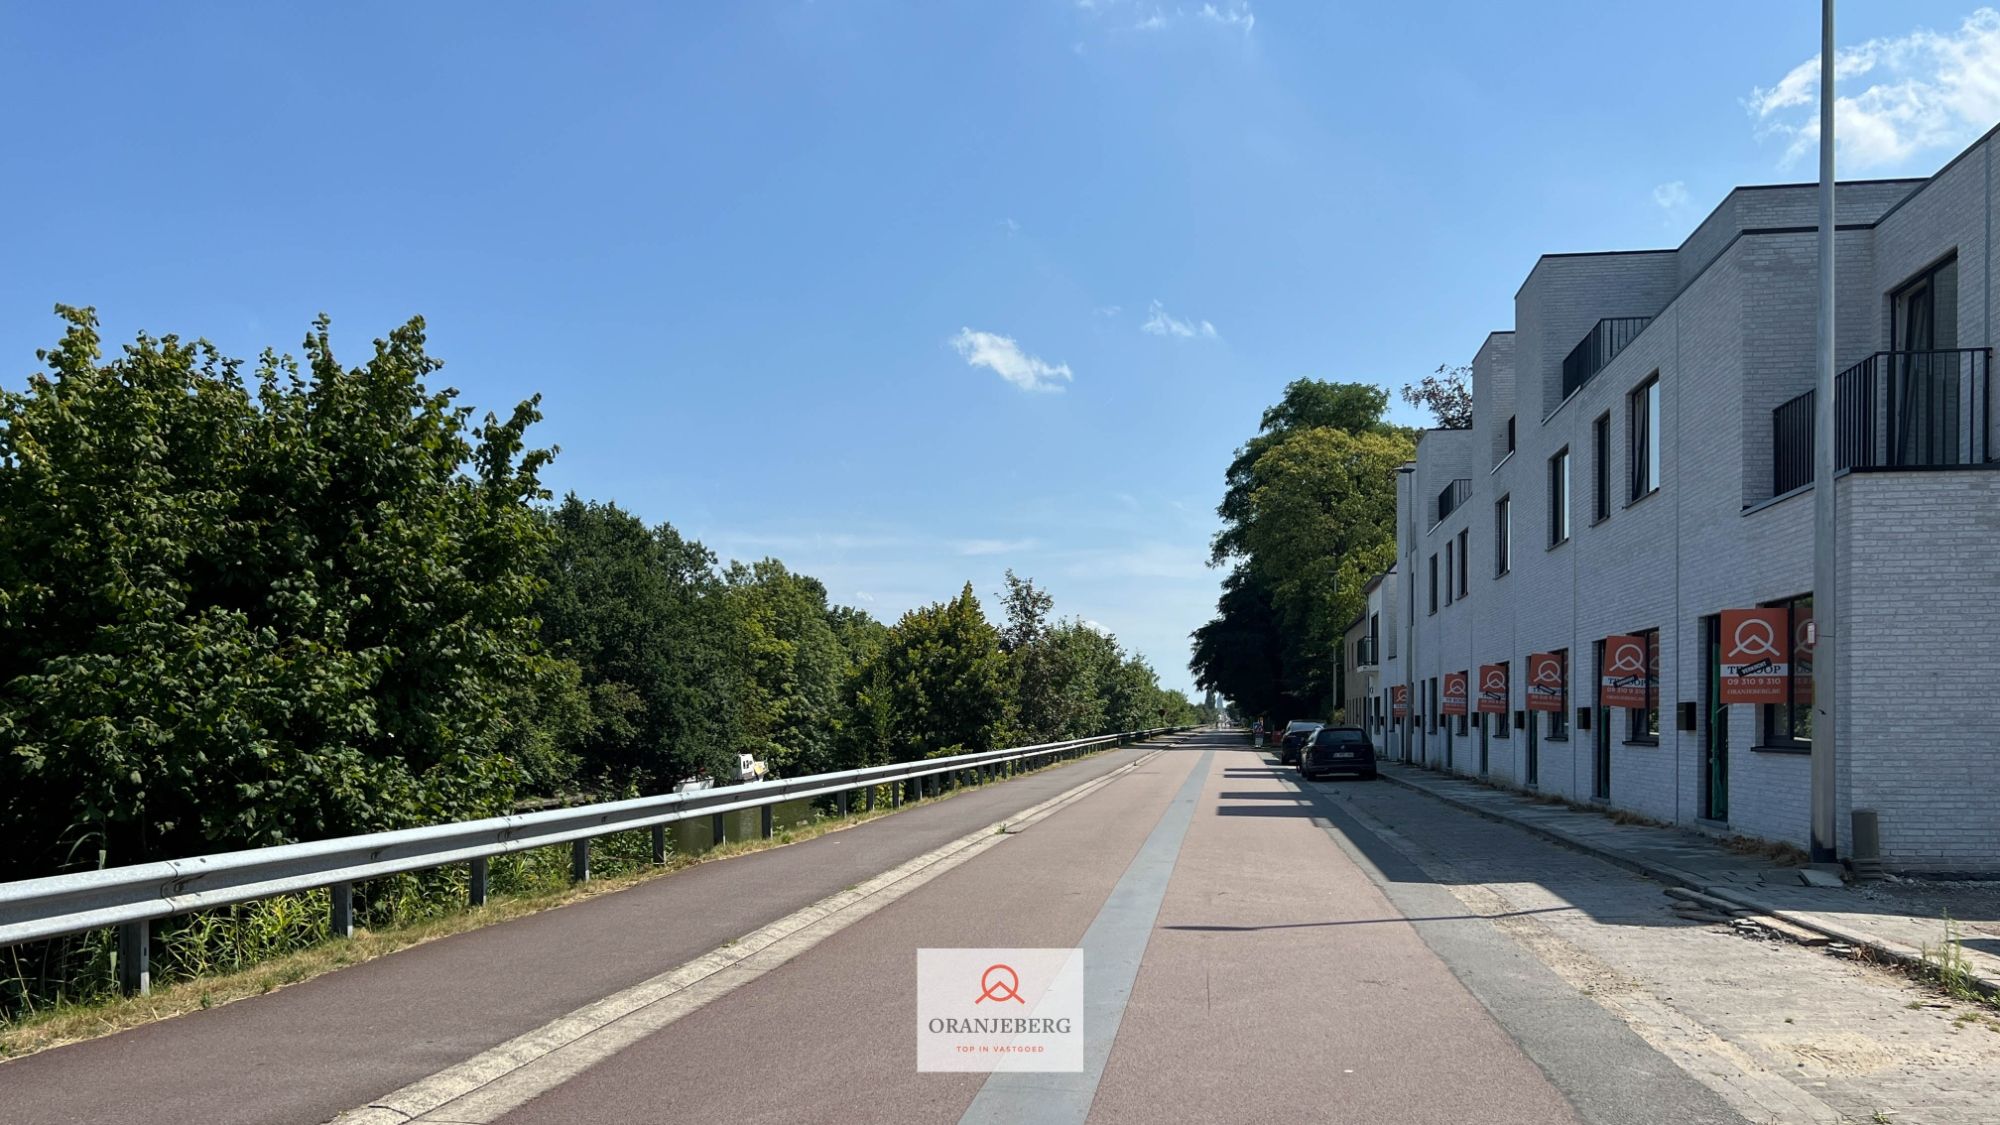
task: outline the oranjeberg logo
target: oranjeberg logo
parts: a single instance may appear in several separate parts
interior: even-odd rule
[[[939,1017],[928,1020],[929,1031],[940,1034],[987,1034],[1010,1035],[1033,1034],[1068,1034],[1071,1029],[1071,1020],[1065,1017],[1045,1018],[1000,1017],[963,1019]],[[1020,994],[1020,976],[1012,967],[1002,962],[988,967],[981,975],[979,993],[974,1001],[974,1005],[990,1001],[1001,1003],[1009,1001],[1025,1006],[1026,1002]]]

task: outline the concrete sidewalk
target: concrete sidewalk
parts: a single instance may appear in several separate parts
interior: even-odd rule
[[[1991,995],[2000,995],[2000,883],[1891,881],[1830,887],[1807,885],[1804,871],[1763,856],[1736,851],[1717,839],[1679,828],[1619,823],[1604,813],[1553,803],[1469,779],[1386,760],[1380,763],[1381,777],[1473,813],[1510,824],[1668,884],[1698,891],[1745,910],[1769,916],[1906,964],[1921,964],[1946,943],[1948,913],[1973,984]]]

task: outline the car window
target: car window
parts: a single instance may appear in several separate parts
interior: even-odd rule
[[[1358,731],[1338,730],[1321,730],[1316,737],[1316,745],[1325,746],[1335,746],[1352,744],[1357,745],[1367,744],[1364,733]]]

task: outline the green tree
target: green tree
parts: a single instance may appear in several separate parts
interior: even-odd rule
[[[1403,400],[1412,405],[1425,407],[1431,411],[1438,427],[1460,429],[1472,427],[1472,412],[1471,367],[1440,365],[1433,374],[1425,376],[1418,384],[1407,384],[1399,391]]]
[[[916,759],[948,752],[972,752],[994,748],[1006,708],[1005,659],[999,648],[999,632],[986,619],[969,582],[957,598],[907,612],[886,638],[879,659],[880,688],[888,722],[887,739],[894,760]]]
[[[1353,433],[1328,427],[1294,432],[1267,450],[1257,463],[1245,538],[1253,571],[1268,581],[1275,618],[1285,642],[1288,688],[1323,712],[1332,705],[1333,679],[1343,627],[1364,605],[1363,586],[1394,561],[1395,480],[1397,467],[1413,456],[1413,445],[1400,434]]]
[[[546,589],[537,606],[547,647],[577,664],[589,714],[570,740],[581,781],[595,789],[663,791],[682,779],[702,772],[734,777],[739,702],[744,693],[743,635],[710,551],[663,523],[654,529],[615,505],[583,501],[571,494],[548,517],[556,541],[544,567]]]
[[[832,624],[825,586],[816,579],[791,573],[774,558],[747,565],[736,563],[728,569],[728,591],[743,637],[747,666],[736,745],[767,760],[785,774],[821,773],[833,766],[837,710],[848,658]]]
[[[1278,718],[1321,713],[1331,705],[1332,634],[1353,612],[1331,620],[1357,597],[1362,583],[1393,558],[1394,468],[1414,450],[1408,431],[1383,420],[1388,394],[1376,386],[1301,380],[1287,386],[1282,400],[1264,413],[1259,433],[1239,449],[1226,473],[1224,498],[1218,508],[1224,526],[1212,542],[1211,563],[1232,566],[1215,618],[1195,632],[1191,665],[1200,686],[1220,692],[1252,714]]]
[[[0,823],[17,846],[0,858],[0,877],[37,874],[74,862],[114,864],[504,811],[521,774],[516,755],[546,750],[548,708],[519,706],[562,685],[562,669],[539,651],[531,609],[548,532],[533,510],[548,452],[526,449],[525,432],[540,417],[534,401],[477,425],[451,392],[425,388],[440,364],[426,353],[421,319],[394,330],[359,368],[338,366],[323,317],[305,341],[306,365],[266,352],[251,383],[209,344],[143,336],[106,362],[91,310],[58,308],[69,327],[22,392],[0,391],[0,789]]]

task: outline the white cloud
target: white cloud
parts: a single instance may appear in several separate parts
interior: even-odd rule
[[[1142,331],[1157,336],[1183,338],[1217,338],[1219,334],[1211,322],[1204,320],[1182,320],[1169,315],[1160,301],[1154,300],[1150,306],[1148,319],[1140,326]]]
[[[1095,309],[1094,314],[1099,317],[1110,318],[1118,316],[1122,311],[1122,306],[1115,304],[1102,306]]]
[[[1213,4],[1205,3],[1199,12],[1203,19],[1229,27],[1240,27],[1244,34],[1249,34],[1254,29],[1255,19],[1248,2],[1227,4],[1223,9],[1219,9]]]
[[[1653,190],[1653,199],[1660,208],[1670,211],[1674,211],[1684,207],[1689,203],[1689,193],[1684,181],[1674,181],[1656,186]]]
[[[1022,350],[1014,339],[991,333],[962,328],[949,342],[971,366],[988,368],[1016,387],[1028,391],[1060,392],[1066,383],[1073,381],[1073,375],[1067,364],[1051,364]]]
[[[1019,233],[1021,229],[1020,224],[1010,217],[1003,219],[1002,224],[1004,228],[1010,237]]]
[[[1901,36],[1881,38],[1836,50],[1836,141],[1844,171],[1901,165],[1923,153],[1963,146],[2000,118],[2000,12],[1985,6],[1968,15],[1957,30],[1945,34],[1921,27]],[[1778,137],[1788,142],[1780,165],[1788,167],[1815,150],[1819,142],[1818,87],[1819,58],[1815,56],[1792,69],[1773,86],[1754,88],[1744,105],[1758,126],[1758,137]]]
[[[1178,5],[1167,7],[1141,0],[1079,0],[1076,7],[1096,17],[1123,10],[1132,20],[1131,30],[1146,32],[1163,31],[1172,26],[1191,21],[1249,35],[1254,29],[1256,19],[1250,0],[1231,0],[1225,3],[1206,2],[1194,8]]]
[[[1035,539],[967,539],[954,541],[953,546],[958,555],[969,557],[980,557],[1007,554],[1016,554],[1032,550],[1038,545]]]

